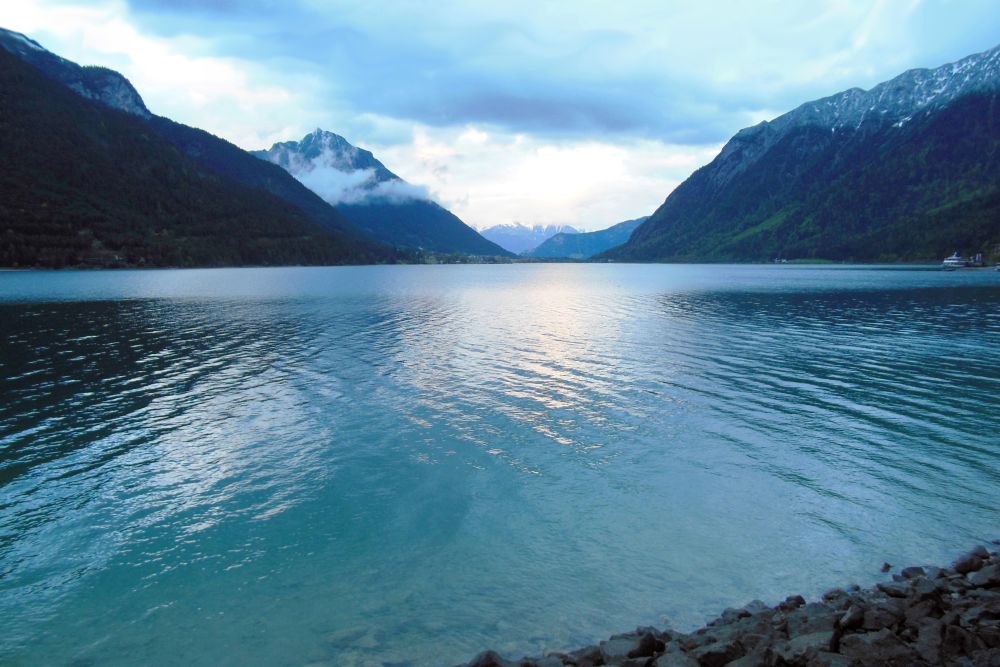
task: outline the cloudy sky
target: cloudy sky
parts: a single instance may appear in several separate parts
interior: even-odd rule
[[[51,50],[80,63],[106,65],[123,73],[135,84],[152,111],[210,131],[248,149],[265,148],[280,140],[297,139],[319,126],[370,150],[400,176],[423,186],[468,223],[481,228],[503,222],[572,224],[590,230],[651,212],[694,169],[708,162],[733,132],[813,99],[855,86],[867,88],[912,67],[933,67],[997,45],[1000,40],[1000,9],[995,0],[835,0],[734,2],[513,0],[501,2],[326,2],[319,0],[17,0],[0,7],[0,26],[26,33]]]

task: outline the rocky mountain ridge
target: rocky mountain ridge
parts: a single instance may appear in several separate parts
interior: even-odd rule
[[[486,239],[448,210],[431,200],[426,190],[407,182],[388,169],[369,151],[353,145],[340,135],[319,128],[299,140],[276,143],[269,149],[250,152],[257,158],[281,167],[330,204],[355,225],[372,237],[387,244],[439,253],[459,253],[480,256],[509,256],[504,249]]]
[[[538,224],[529,226],[521,223],[502,223],[480,231],[482,235],[509,251],[516,254],[521,254],[529,252],[550,238],[560,233],[571,234],[579,233],[578,230],[569,225],[557,225],[553,224],[545,225]]]
[[[627,242],[633,230],[648,219],[648,215],[638,218],[621,222],[605,229],[591,232],[568,233],[564,232],[554,235],[532,250],[524,253],[525,256],[542,259],[547,258],[587,259],[618,245]]]
[[[855,89],[804,104],[777,118],[737,132],[712,162],[698,170],[672,192],[646,223],[637,228],[627,243],[599,256],[603,259],[638,261],[765,261],[777,258],[867,262],[937,261],[956,250],[966,254],[995,253],[1000,241],[1000,68],[999,47],[932,70],[912,70],[867,91]]]
[[[105,67],[93,66],[81,66],[52,53],[30,38],[20,33],[0,28],[0,46],[22,60],[31,64],[49,76],[59,81],[83,97],[99,102],[116,109],[145,118],[150,118],[151,115],[140,95],[128,79],[119,73]]]

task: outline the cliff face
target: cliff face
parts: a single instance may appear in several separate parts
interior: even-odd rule
[[[987,249],[1000,240],[1000,167],[1000,106],[1000,47],[933,70],[911,70],[868,91],[853,89],[805,104],[775,119],[737,132],[716,158],[678,187],[626,244],[607,253],[608,258],[635,260],[764,260],[776,257],[858,260],[938,259],[956,249],[968,252]]]
[[[0,28],[0,46],[19,58],[35,67],[51,78],[65,85],[81,96],[101,103],[112,108],[149,119],[151,115],[138,92],[126,78],[119,73],[103,67],[90,66],[84,67],[51,53],[35,41],[19,33]]]

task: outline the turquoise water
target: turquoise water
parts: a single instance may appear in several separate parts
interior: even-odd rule
[[[732,266],[503,265],[149,271],[0,273],[0,663],[16,665],[450,665],[491,646],[513,657],[591,642],[644,623],[693,627],[730,605],[876,580],[881,563],[945,562],[977,541],[1000,538],[1000,273],[838,267]]]

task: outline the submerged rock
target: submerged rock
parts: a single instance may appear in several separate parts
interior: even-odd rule
[[[689,634],[645,628],[613,637],[595,646],[511,662],[489,650],[478,655],[467,667],[719,667],[878,667],[941,665],[949,667],[1000,667],[1000,555],[980,546],[959,558],[951,568],[904,567],[892,582],[882,582],[865,590],[855,585],[828,590],[819,601],[809,602],[794,594],[772,608],[757,599],[743,607],[725,609],[718,619]]]

